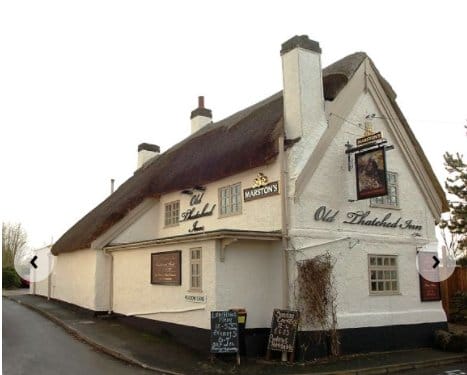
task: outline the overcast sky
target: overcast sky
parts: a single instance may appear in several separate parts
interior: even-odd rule
[[[0,10],[0,107],[2,178],[1,187],[1,215],[3,221],[21,222],[28,233],[31,247],[39,247],[59,238],[65,231],[109,194],[111,177],[119,185],[131,176],[136,166],[138,144],[144,142],[160,144],[162,152],[188,135],[190,131],[189,113],[197,106],[197,95],[204,95],[215,122],[282,89],[280,44],[294,35],[307,34],[321,44],[323,67],[353,52],[362,51],[367,53],[398,94],[398,102],[440,179],[444,179],[442,157],[445,150],[467,152],[467,139],[464,126],[467,122],[467,48],[466,7],[464,1],[282,1],[99,1],[23,1],[1,1]]]

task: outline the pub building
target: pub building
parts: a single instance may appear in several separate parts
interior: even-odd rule
[[[211,110],[205,108],[203,96],[191,114],[191,135],[163,153],[156,145],[142,144],[138,147],[138,166],[134,174],[106,199],[70,228],[52,247],[57,262],[50,278],[50,297],[99,313],[113,313],[120,319],[151,332],[169,332],[177,341],[209,353],[210,312],[241,308],[246,310],[245,348],[247,356],[265,355],[273,310],[277,308],[297,310],[297,264],[327,253],[334,259],[333,274],[336,293],[336,321],[342,353],[410,348],[430,345],[433,330],[446,327],[446,317],[438,297],[424,298],[424,289],[415,265],[417,252],[436,242],[435,222],[448,208],[444,193],[396,101],[396,94],[368,56],[361,52],[354,53],[322,69],[320,44],[303,35],[294,37],[282,44],[283,90],[220,121],[213,121]],[[318,328],[301,319],[297,341],[313,338]],[[312,341],[305,356],[327,355],[325,344]]]

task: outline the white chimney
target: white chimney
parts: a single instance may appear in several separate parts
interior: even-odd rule
[[[191,135],[206,125],[212,122],[212,111],[204,107],[204,96],[199,96],[198,99],[198,108],[197,108],[191,112]]]
[[[295,36],[282,44],[281,51],[283,74],[284,122],[286,138],[290,140],[299,138],[304,136],[304,130],[310,130],[310,135],[317,140],[322,135],[323,123],[326,127],[323,90],[321,62],[321,50],[318,42],[309,39],[307,35]]]
[[[152,144],[145,143],[141,143],[138,147],[138,154],[137,169],[141,168],[147,161],[160,154],[160,147],[156,145]]]

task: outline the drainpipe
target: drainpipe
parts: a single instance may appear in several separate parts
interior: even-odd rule
[[[104,254],[110,257],[110,268],[109,291],[109,295],[108,314],[112,314],[113,310],[113,278],[114,260],[112,252],[108,252],[108,249],[104,249]]]
[[[52,275],[51,276],[52,269],[51,271],[52,265],[52,256],[54,256],[50,253],[48,253],[48,268],[47,287],[47,300],[50,300],[51,296],[51,291]]]
[[[288,178],[288,174],[285,151],[284,150],[284,136],[280,136],[278,140],[279,144],[279,160],[281,171],[280,187],[281,191],[281,209],[282,253],[283,260],[282,263],[282,285],[283,289],[282,298],[282,302],[283,308],[288,309],[289,307],[289,270],[288,247],[288,193],[287,188]]]

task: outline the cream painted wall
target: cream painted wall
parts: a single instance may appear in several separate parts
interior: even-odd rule
[[[205,231],[224,229],[271,231],[281,229],[281,201],[280,195],[272,196],[247,202],[242,202],[242,214],[220,217],[218,192],[219,188],[240,182],[242,190],[253,186],[254,180],[260,172],[267,176],[270,182],[280,180],[280,167],[277,161],[269,165],[251,170],[208,184],[201,203],[193,206],[201,212],[205,204],[209,204],[209,211],[215,203],[214,215],[198,218],[198,226],[204,226]],[[192,196],[177,191],[163,195],[159,202],[110,242],[114,244],[127,243],[174,236],[189,234],[195,220],[189,220],[174,226],[164,226],[165,204],[173,201],[180,200],[180,213],[192,208],[189,203]]]
[[[378,118],[387,116],[378,107],[369,92],[361,92],[355,105],[325,153],[315,173],[308,182],[301,197],[297,200],[291,199],[291,233],[294,237],[291,244],[292,248],[300,251],[291,253],[291,259],[296,260],[313,257],[328,250],[336,260],[335,273],[338,295],[337,307],[339,328],[353,328],[358,327],[445,321],[446,318],[440,302],[420,302],[419,281],[415,261],[417,247],[432,242],[436,242],[434,220],[420,187],[417,182],[413,170],[402,153],[402,146],[397,140],[387,120]],[[389,144],[395,146],[394,150],[387,152],[387,170],[398,173],[400,209],[394,209],[371,207],[369,200],[356,201],[355,166],[350,173],[347,169],[347,157],[344,144],[348,141],[354,144],[356,138],[363,136],[363,130],[354,124],[363,123],[366,115],[375,113],[377,118],[373,120],[374,131],[382,131]],[[368,278],[368,254],[380,254],[397,255],[400,286],[400,295],[386,296],[370,296]],[[391,212],[391,222],[402,216],[402,221],[412,219],[414,223],[423,226],[421,231],[414,230],[345,224],[348,212],[363,211],[371,211],[369,218],[381,218]],[[313,218],[320,205],[339,213],[332,222],[318,221]],[[296,269],[294,265],[290,271],[296,277]]]
[[[52,293],[51,297],[58,299],[90,309],[94,310],[101,305],[96,303],[96,256],[98,252],[102,252],[102,250],[96,250],[88,249],[67,253],[63,253],[56,257],[56,265],[52,274]]]
[[[280,241],[252,241],[240,240],[225,248],[225,260],[221,261],[218,255],[215,263],[217,268],[216,277],[216,298],[218,310],[227,310],[231,308],[245,308],[247,312],[247,328],[266,328],[270,326],[273,308],[281,308],[282,294],[282,280],[281,269],[282,249]]]
[[[243,189],[252,187],[254,180],[260,172],[267,176],[270,182],[280,180],[280,171],[279,164],[276,162],[267,166],[250,170],[212,183],[208,185],[203,198],[202,203],[195,206],[201,210],[206,203],[217,205],[212,216],[204,217],[199,219],[199,225],[205,226],[205,231],[209,231],[221,229],[232,229],[266,231],[277,230],[281,229],[280,210],[280,195],[272,196],[247,202],[243,202],[242,196],[242,214],[225,217],[220,217],[218,191],[219,188],[240,182],[243,195]],[[175,192],[163,196],[160,203],[161,207],[159,219],[160,223],[158,237],[163,237],[181,234],[188,234],[188,230],[192,227],[194,219],[182,223],[175,227],[163,227],[164,203],[180,199],[180,208],[181,212],[185,211],[190,208],[190,201],[191,197],[179,192]],[[263,208],[267,205],[267,209]]]
[[[114,258],[113,297],[113,311],[125,315],[134,316],[209,329],[210,327],[210,311],[215,309],[216,303],[215,289],[216,285],[216,271],[215,256],[216,248],[215,241],[202,241],[189,244],[182,244],[140,249],[116,251],[112,253]],[[156,285],[151,284],[150,276],[151,258],[151,253],[170,251],[182,250],[182,285],[178,286]],[[198,247],[202,248],[202,292],[190,292],[189,275],[189,249]],[[206,297],[206,303],[197,303],[185,301],[185,295],[202,295]]]
[[[29,293],[32,294],[39,295],[47,297],[48,295],[49,278],[48,277],[43,280],[35,282],[30,281],[29,289]],[[46,248],[39,249],[34,252],[39,257],[48,256],[45,254],[49,253],[51,257],[52,256],[50,253],[50,247],[44,247]],[[35,270],[30,266],[30,280],[35,280],[34,274]],[[51,267],[51,260],[48,265],[49,266],[48,271]]]
[[[160,206],[158,202],[155,202],[150,209],[144,213],[132,224],[121,232],[117,237],[112,240],[112,243],[116,244],[121,243],[126,243],[142,241],[153,239],[155,235],[156,229],[160,224],[159,217]]]

